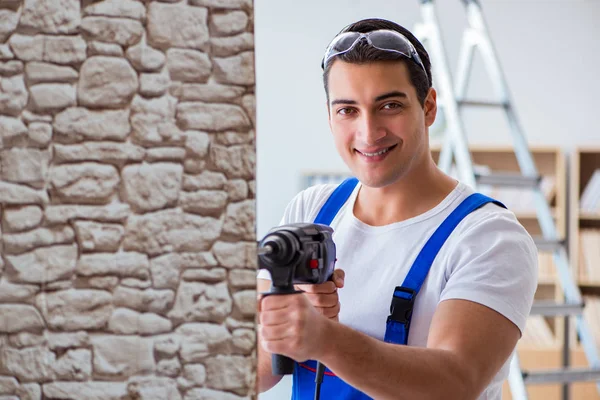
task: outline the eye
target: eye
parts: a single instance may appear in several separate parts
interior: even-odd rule
[[[344,107],[337,110],[337,114],[342,115],[344,116],[349,115],[355,112],[356,111],[352,108],[348,107]]]
[[[387,110],[397,110],[403,108],[403,105],[399,103],[391,102],[392,103],[387,103],[382,106],[382,109]]]

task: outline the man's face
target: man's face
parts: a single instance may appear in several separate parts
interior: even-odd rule
[[[428,151],[427,128],[435,120],[435,91],[431,89],[426,99],[424,109],[419,102],[415,89],[410,81],[408,69],[403,62],[376,62],[364,64],[354,64],[336,60],[331,68],[329,78],[329,123],[338,152],[356,177],[364,184],[370,187],[383,187],[393,183],[417,166],[422,164],[422,156]]]

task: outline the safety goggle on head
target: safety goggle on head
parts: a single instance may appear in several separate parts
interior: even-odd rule
[[[365,33],[355,32],[344,32],[335,37],[327,48],[321,65],[324,70],[329,62],[333,57],[346,53],[356,46],[361,40],[365,40],[369,45],[380,50],[397,53],[411,59],[419,65],[427,75],[426,70],[416,50],[410,41],[404,36],[397,31],[382,29]]]

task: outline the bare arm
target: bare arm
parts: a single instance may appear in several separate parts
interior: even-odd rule
[[[270,389],[276,385],[283,377],[280,375],[272,375],[271,357],[271,353],[267,352],[260,344],[261,342],[260,329],[258,329],[258,337],[257,343],[259,343],[258,348],[257,378],[258,382],[258,389],[261,393]],[[270,291],[271,285],[271,281],[267,279],[257,279],[257,289],[259,294]]]
[[[502,315],[480,304],[463,300],[448,300],[441,303],[432,320],[427,348],[401,346],[382,342],[337,323],[325,322],[325,346],[320,360],[346,382],[374,398],[381,399],[458,399],[463,400],[476,399],[489,383],[511,354],[520,336],[519,329]]]

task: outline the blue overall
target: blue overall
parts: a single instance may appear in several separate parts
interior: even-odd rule
[[[402,285],[395,288],[392,298],[389,315],[386,322],[386,329],[384,337],[385,342],[403,345],[407,345],[413,305],[416,297],[423,283],[436,256],[448,237],[463,218],[473,211],[488,203],[494,203],[505,208],[502,203],[478,193],[474,193],[468,197],[447,217],[428,240],[416,258]],[[308,400],[314,398],[316,361],[309,360],[302,363],[295,363],[293,378],[292,400]],[[326,368],[321,387],[320,399],[362,400],[372,398],[349,385]],[[349,178],[337,187],[321,209],[314,222],[326,225],[330,224],[339,210],[347,200],[358,182],[357,178]]]

